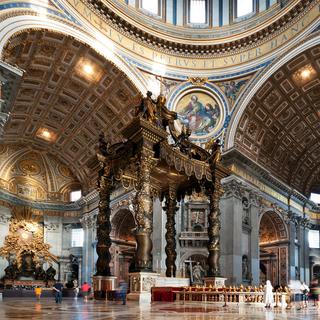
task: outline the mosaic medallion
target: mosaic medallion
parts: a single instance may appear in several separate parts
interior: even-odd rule
[[[188,127],[191,131],[190,139],[195,142],[204,143],[214,137],[218,136],[222,132],[226,117],[227,109],[227,104],[222,94],[219,89],[210,85],[200,87],[192,86],[178,89],[178,92],[169,99],[169,108],[178,113],[178,118],[175,122],[176,129],[181,132],[183,126]]]

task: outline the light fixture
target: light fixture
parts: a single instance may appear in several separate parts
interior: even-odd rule
[[[41,139],[50,142],[54,142],[57,138],[57,134],[51,130],[47,128],[43,127],[42,127],[38,129],[36,133],[36,137],[40,138]]]
[[[310,77],[311,71],[308,69],[306,69],[301,72],[301,77],[304,79],[306,79]]]
[[[93,69],[92,65],[88,64],[84,64],[83,66],[83,70],[86,74],[91,75],[94,73],[94,69]]]
[[[316,70],[315,70],[311,64],[308,64],[298,70],[293,74],[293,78],[296,83],[299,84],[304,84],[316,78],[317,74]]]
[[[78,61],[75,67],[75,71],[80,77],[92,82],[96,82],[100,80],[102,76],[102,70],[99,66],[98,64],[87,58],[81,57]]]

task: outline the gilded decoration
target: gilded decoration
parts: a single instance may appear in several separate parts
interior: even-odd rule
[[[40,166],[34,161],[30,160],[23,160],[21,161],[20,161],[19,165],[23,173],[31,175],[36,175],[40,174],[41,170]]]
[[[71,172],[68,167],[61,163],[58,159],[53,156],[48,154],[44,151],[32,151],[26,146],[14,144],[12,145],[0,145],[6,152],[0,154],[0,187],[22,198],[37,201],[45,201],[56,202],[69,201],[69,192],[76,187],[80,188],[80,184]]]
[[[41,265],[45,262],[51,263],[58,260],[56,257],[50,253],[50,246],[44,242],[43,226],[39,223],[39,219],[33,215],[33,211],[29,208],[25,207],[15,207],[13,213],[13,215],[10,221],[9,228],[9,233],[5,238],[4,244],[0,249],[0,256],[6,258],[10,263],[10,265],[16,265],[17,269],[20,273],[27,272],[34,273],[36,265]]]

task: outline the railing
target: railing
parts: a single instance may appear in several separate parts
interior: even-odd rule
[[[227,289],[223,288],[219,289],[211,288],[193,288],[189,288],[178,291],[172,291],[176,296],[176,301],[190,301],[213,302],[234,303],[263,303],[264,291],[249,292],[231,291]],[[274,292],[274,298],[275,304],[278,305],[285,306],[288,295],[284,292]]]

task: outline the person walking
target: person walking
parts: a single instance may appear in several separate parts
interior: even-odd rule
[[[85,303],[86,302],[88,301],[88,297],[90,293],[91,287],[87,282],[84,282],[82,286],[81,285],[81,289],[84,299]]]
[[[270,281],[268,279],[267,281],[264,290],[264,298],[265,308],[271,308],[271,306],[274,302],[273,293],[273,288]]]
[[[57,303],[61,303],[62,301],[62,296],[63,284],[58,281],[54,284],[53,289],[55,292],[55,302]]]
[[[126,303],[127,290],[128,288],[127,283],[123,280],[121,280],[120,283],[120,295],[122,302],[123,305],[127,304]]]

